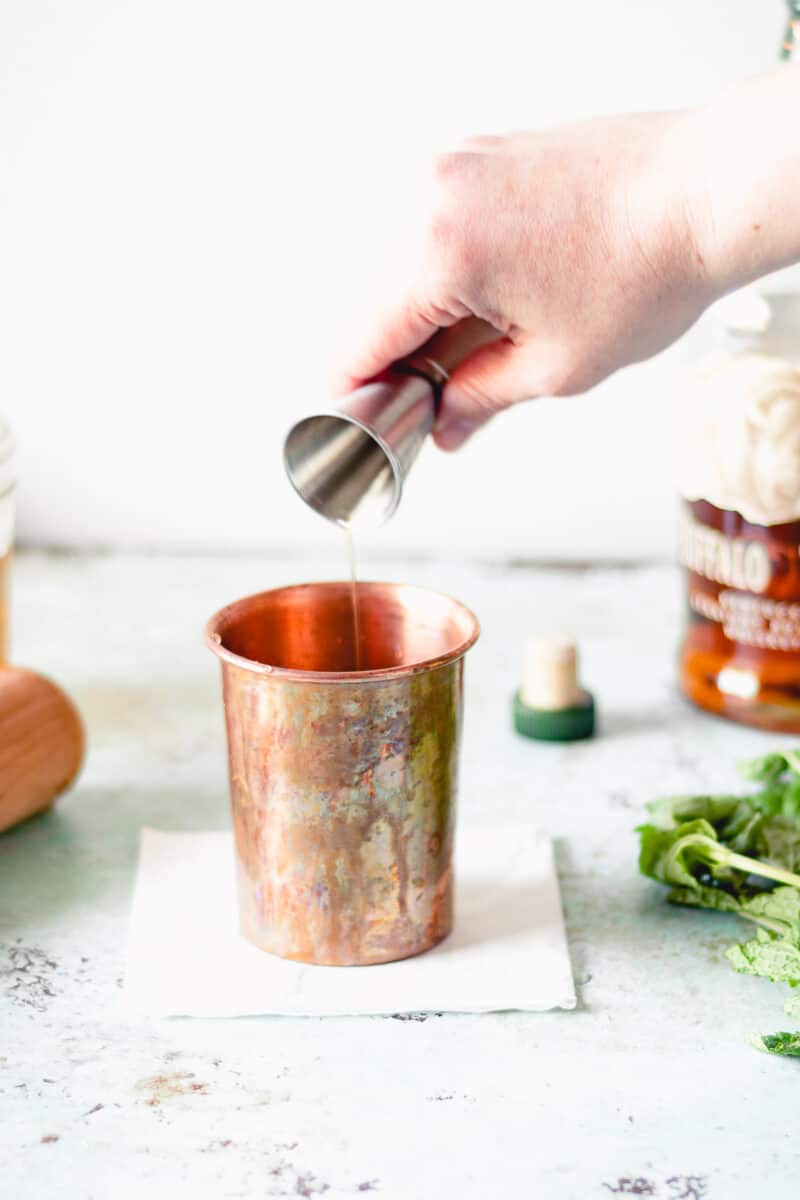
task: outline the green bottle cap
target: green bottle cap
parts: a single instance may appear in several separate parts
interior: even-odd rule
[[[592,694],[583,690],[580,702],[572,707],[557,709],[532,708],[523,702],[521,688],[513,696],[513,721],[515,730],[524,736],[539,740],[565,742],[592,737],[595,731],[595,703]]]

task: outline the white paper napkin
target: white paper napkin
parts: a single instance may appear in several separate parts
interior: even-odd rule
[[[230,832],[174,833],[144,828],[141,832],[141,853],[133,904],[123,1002],[127,1013],[213,1017],[261,1014],[304,1015],[387,1014],[430,1011],[475,1012],[574,1008],[576,1003],[550,839],[535,831],[462,829],[457,835],[455,928],[451,936],[431,952],[396,963],[354,968],[304,965],[279,959],[250,945],[238,934],[232,840]]]

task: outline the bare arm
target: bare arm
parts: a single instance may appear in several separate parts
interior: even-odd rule
[[[720,294],[800,258],[800,141],[794,132],[800,104],[800,65],[792,65],[727,90],[702,108],[674,113],[621,116],[506,137],[474,139],[435,163],[432,196],[414,240],[408,268],[356,341],[341,373],[341,389],[350,388],[421,345],[435,330],[473,314],[492,323],[499,339],[472,354],[448,383],[436,434],[440,447],[454,450],[498,410],[539,395],[566,395],[586,390],[622,366],[648,357],[675,340]]]
[[[718,294],[800,260],[800,145],[795,126],[800,109],[800,64],[793,64],[726,90],[709,104],[689,116],[690,136],[699,169],[687,188],[699,238],[704,250],[706,268]]]

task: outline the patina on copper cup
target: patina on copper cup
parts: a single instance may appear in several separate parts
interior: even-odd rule
[[[356,584],[357,610],[349,581],[288,586],[242,599],[217,612],[206,628],[206,643],[221,658],[241,931],[254,944],[284,958],[327,965],[364,965],[398,960],[428,950],[448,935],[453,921],[453,848],[462,702],[463,658],[480,633],[472,612],[448,597],[420,587],[367,582]]]

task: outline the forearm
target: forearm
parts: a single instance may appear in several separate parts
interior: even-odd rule
[[[800,114],[800,64],[793,64],[729,88],[703,107],[685,115],[693,160],[689,187],[700,266],[707,273],[715,291],[724,292],[800,260],[800,138],[797,133],[797,119]]]

